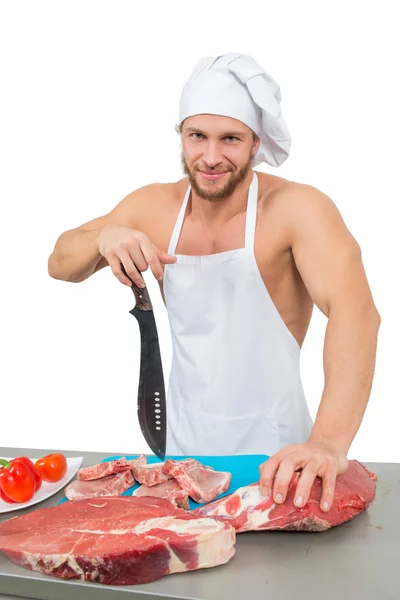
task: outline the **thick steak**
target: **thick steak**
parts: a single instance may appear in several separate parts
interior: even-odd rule
[[[64,579],[76,578],[114,585],[142,584],[172,573],[192,570],[219,565],[227,562],[234,555],[235,530],[231,525],[208,518],[200,518],[175,507],[166,499],[143,497],[111,497],[113,498],[89,499],[66,503],[53,507],[40,509],[6,521],[0,524],[0,550],[17,565]]]

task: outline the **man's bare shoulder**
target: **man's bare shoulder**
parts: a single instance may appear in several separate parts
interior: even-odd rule
[[[295,182],[289,182],[280,189],[276,201],[279,205],[279,210],[287,232],[291,248],[298,248],[305,245],[305,241],[311,239],[315,240],[320,239],[320,250],[330,244],[337,248],[341,248],[345,253],[353,252],[358,253],[360,250],[357,242],[348,228],[340,211],[333,199],[326,193],[311,184]]]
[[[288,180],[282,180],[279,185],[275,186],[271,193],[260,198],[265,204],[278,211],[279,211],[287,224],[291,223],[295,225],[310,219],[314,220],[327,219],[341,220],[341,216],[338,208],[333,200],[327,194],[311,184]]]
[[[131,192],[124,200],[128,203],[133,203],[147,207],[150,205],[159,207],[160,204],[163,205],[177,202],[178,200],[182,200],[181,196],[185,191],[188,185],[188,178],[186,177],[175,182],[159,183],[151,183]]]
[[[149,202],[152,206],[162,202],[165,197],[172,200],[174,192],[177,183],[150,183],[134,190],[124,197],[122,201],[116,206],[121,206],[122,204],[129,205],[134,205],[140,208],[141,207],[145,208],[149,206]]]
[[[302,182],[294,181],[289,181],[282,191],[282,195],[287,201],[291,201],[295,204],[301,203],[323,208],[334,208],[338,209],[332,198],[325,192],[314,185]]]
[[[174,212],[175,208],[179,202],[179,195],[177,191],[179,182],[174,183],[152,183],[139,187],[128,194],[124,197],[107,213],[93,219],[81,225],[78,229],[85,231],[96,229],[110,224],[123,226],[140,229],[146,223],[153,219],[158,219],[168,213]]]
[[[111,212],[110,216],[124,222],[123,224],[127,226],[140,228],[142,222],[154,217],[160,216],[166,212],[172,211],[178,200],[178,192],[177,194],[178,183],[173,183],[151,183],[143,186],[132,191],[119,202]]]

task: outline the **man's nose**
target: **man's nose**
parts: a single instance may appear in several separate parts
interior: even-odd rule
[[[207,145],[203,152],[203,159],[207,166],[211,168],[215,167],[218,164],[223,161],[222,156],[218,142],[208,141]]]

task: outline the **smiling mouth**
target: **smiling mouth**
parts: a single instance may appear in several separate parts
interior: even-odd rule
[[[208,180],[216,180],[221,178],[228,172],[208,172],[202,171],[200,170],[199,172],[203,178],[207,179]]]

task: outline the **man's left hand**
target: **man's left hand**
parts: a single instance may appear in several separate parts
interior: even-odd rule
[[[320,504],[321,509],[325,512],[329,511],[333,502],[337,475],[344,473],[349,465],[347,457],[332,444],[320,441],[311,441],[301,444],[288,445],[270,458],[260,466],[260,489],[264,496],[272,495],[276,503],[281,504],[285,501],[291,479],[295,471],[302,470],[296,491],[294,503],[296,507],[303,507],[308,500],[314,480],[318,476],[322,478],[322,494]]]

